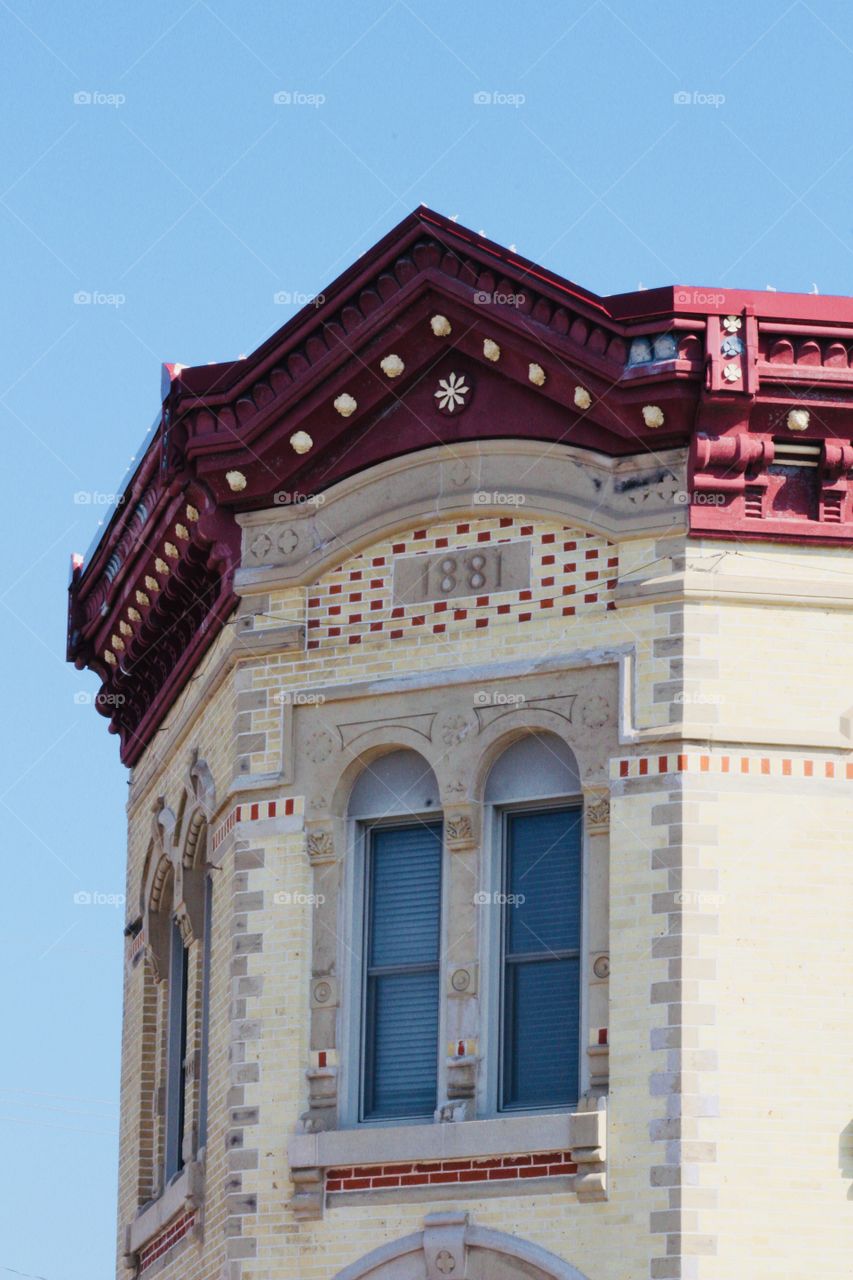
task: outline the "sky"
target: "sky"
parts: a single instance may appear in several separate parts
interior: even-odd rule
[[[98,681],[64,663],[69,555],[86,549],[159,408],[160,362],[200,364],[250,352],[421,202],[602,294],[672,283],[853,294],[852,118],[853,9],[848,0],[754,0],[748,5],[617,0],[452,0],[239,0],[0,0],[2,351],[0,418],[10,483],[2,508],[8,571],[0,587],[3,700],[0,793],[5,839],[0,935],[6,1039],[0,1062],[0,1274],[84,1280],[113,1275],[121,993],[126,779],[115,740],[92,704]]]

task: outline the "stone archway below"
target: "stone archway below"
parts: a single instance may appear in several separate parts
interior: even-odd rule
[[[586,1280],[582,1273],[562,1259],[519,1237],[469,1224],[467,1213],[428,1214],[423,1230],[380,1247],[338,1273],[334,1280]]]

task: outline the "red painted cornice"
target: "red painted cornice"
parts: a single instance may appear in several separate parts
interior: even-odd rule
[[[690,532],[704,536],[842,544],[853,543],[853,499],[850,488],[853,387],[853,299],[682,286],[600,297],[424,207],[413,212],[245,360],[193,368],[169,366],[161,422],[93,556],[72,576],[68,657],[99,672],[103,683],[98,705],[121,736],[123,760],[133,764],[234,605],[233,576],[240,552],[236,513],[275,505],[283,494],[311,494],[377,463],[441,443],[523,435],[620,456],[682,446],[689,447]],[[452,373],[464,376],[471,391],[459,413],[441,413],[434,391]],[[406,366],[400,377],[387,377],[380,361],[393,352]],[[298,454],[289,442],[297,430],[311,437],[310,451]],[[344,393],[357,405],[343,417],[333,402]],[[436,336],[430,320],[444,316],[451,332]],[[244,483],[235,488],[226,473],[239,472]]]

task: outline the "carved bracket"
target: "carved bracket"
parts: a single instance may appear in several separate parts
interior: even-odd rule
[[[572,1139],[571,1144],[572,1158],[579,1167],[574,1179],[574,1189],[579,1200],[584,1203],[607,1200],[606,1171],[606,1101],[604,1097],[593,1097],[581,1102],[589,1108],[572,1116]]]
[[[423,1246],[427,1280],[466,1280],[467,1266],[466,1231],[468,1221],[468,1213],[437,1213],[428,1215],[424,1218]]]

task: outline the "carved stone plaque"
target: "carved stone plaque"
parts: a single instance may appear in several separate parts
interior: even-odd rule
[[[465,548],[450,548],[445,551],[429,555],[402,557],[395,561],[393,579],[393,597],[395,604],[408,604],[525,589],[530,586],[531,544],[526,539],[499,545],[477,545]]]

